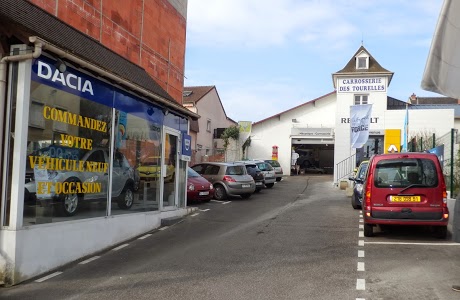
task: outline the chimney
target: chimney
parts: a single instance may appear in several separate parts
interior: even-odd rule
[[[410,97],[409,99],[411,104],[418,104],[417,97],[415,93],[413,93]]]

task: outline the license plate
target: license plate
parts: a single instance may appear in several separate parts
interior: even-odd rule
[[[420,196],[391,196],[391,202],[421,202],[421,200]]]
[[[199,194],[200,196],[209,195],[209,191],[205,191],[207,192],[199,192]]]
[[[264,183],[260,182],[256,182],[256,186],[262,185]]]
[[[269,177],[273,177],[273,175],[271,174],[266,174],[267,179]]]
[[[243,183],[242,188],[248,188],[251,186],[248,184],[244,184]]]

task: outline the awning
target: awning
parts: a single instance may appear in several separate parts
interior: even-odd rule
[[[444,2],[439,17],[425,69],[421,86],[424,90],[435,92],[447,96],[460,99],[460,7],[460,1],[454,0],[444,0]]]

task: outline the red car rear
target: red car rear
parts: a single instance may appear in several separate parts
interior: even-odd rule
[[[196,201],[209,202],[214,196],[214,189],[212,184],[207,180],[191,168],[187,168],[188,172],[187,187],[187,201],[190,202]]]
[[[432,226],[438,238],[445,238],[447,234],[447,227],[449,214],[447,206],[447,197],[445,181],[439,161],[436,155],[428,153],[397,153],[376,155],[371,158],[366,176],[363,195],[364,235],[368,237],[373,235],[373,226],[378,225],[417,225]]]

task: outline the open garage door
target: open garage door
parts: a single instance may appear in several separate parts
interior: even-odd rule
[[[296,139],[292,141],[292,149],[300,155],[297,161],[299,165],[301,173],[320,173],[333,174],[334,166],[334,144],[311,144],[311,141],[307,139]]]

